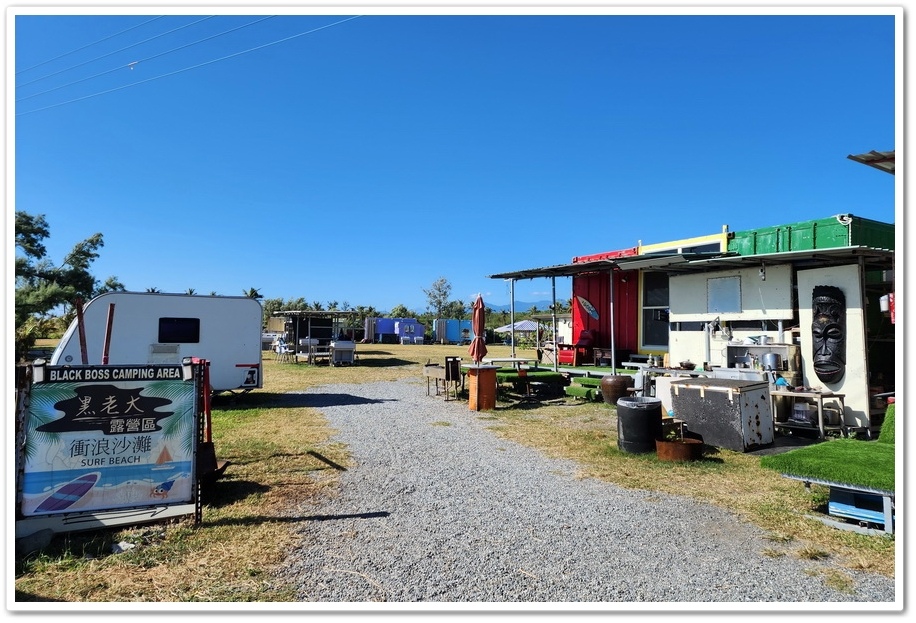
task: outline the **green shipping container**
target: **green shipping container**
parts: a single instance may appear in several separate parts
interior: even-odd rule
[[[771,227],[735,232],[728,242],[728,251],[744,255],[752,255],[855,246],[894,250],[895,230],[894,225],[857,217],[850,214],[840,214],[833,217]]]

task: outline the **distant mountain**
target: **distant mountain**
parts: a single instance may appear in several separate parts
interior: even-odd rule
[[[552,301],[550,300],[540,300],[542,301],[530,302],[515,301],[514,307],[517,313],[529,311],[532,307],[537,307],[538,311],[543,312],[548,311]],[[509,311],[511,307],[511,304],[498,305],[485,303],[487,307],[495,311]],[[565,302],[560,299],[558,299],[558,303]]]

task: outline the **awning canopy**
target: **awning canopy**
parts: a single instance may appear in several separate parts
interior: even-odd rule
[[[499,333],[520,332],[532,332],[537,331],[540,327],[539,323],[528,319],[519,321],[512,324],[505,325],[494,329],[494,331]]]
[[[860,246],[843,247],[752,255],[741,255],[734,253],[664,253],[643,255],[526,269],[490,275],[493,279],[527,279],[569,276],[591,273],[616,271],[645,270],[673,273],[708,272],[768,264],[772,265],[789,263],[800,269],[840,265],[862,261],[867,269],[892,269],[894,264],[894,251]]]
[[[895,151],[877,151],[873,150],[867,153],[855,155],[848,155],[847,157],[852,160],[895,175]]]
[[[623,257],[615,259],[605,259],[535,268],[490,275],[489,278],[502,279],[523,279],[544,278],[604,272],[615,270],[621,271],[642,269],[648,267],[657,268],[675,263],[721,256],[721,253],[665,253]]]

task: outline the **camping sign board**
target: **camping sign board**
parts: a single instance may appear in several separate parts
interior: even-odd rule
[[[195,364],[173,365],[35,366],[26,404],[21,408],[17,449],[17,538],[43,529],[64,532],[159,520],[177,515],[199,514],[197,474],[195,464],[199,435],[199,378]]]

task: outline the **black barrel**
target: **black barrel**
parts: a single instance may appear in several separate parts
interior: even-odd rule
[[[617,400],[618,442],[618,448],[622,451],[630,453],[646,453],[655,451],[655,440],[662,435],[662,404],[661,399],[652,397],[622,397]]]

